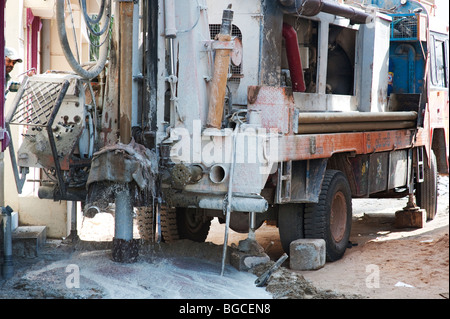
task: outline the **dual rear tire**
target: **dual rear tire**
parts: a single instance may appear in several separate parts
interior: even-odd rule
[[[211,219],[204,216],[195,209],[189,208],[171,208],[163,207],[160,214],[161,222],[161,230],[162,240],[165,242],[173,242],[182,239],[188,239],[197,242],[204,242],[207,238],[211,223]],[[141,239],[148,241],[153,241],[156,233],[155,227],[156,223],[152,210],[149,208],[139,208],[137,214],[138,228]]]

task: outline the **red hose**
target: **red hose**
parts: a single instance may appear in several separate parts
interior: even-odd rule
[[[286,47],[287,58],[292,82],[292,88],[294,92],[305,92],[306,88],[305,86],[302,66],[299,47],[298,43],[297,34],[294,28],[290,24],[283,23],[282,35],[285,39]]]

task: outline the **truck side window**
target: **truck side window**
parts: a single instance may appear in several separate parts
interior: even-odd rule
[[[446,53],[445,42],[434,37],[433,36],[434,50],[434,55],[431,59],[432,75],[432,81],[433,85],[440,87],[448,87],[447,80],[447,76]]]

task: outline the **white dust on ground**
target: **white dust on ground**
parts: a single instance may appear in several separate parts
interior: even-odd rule
[[[449,286],[449,255],[448,232],[449,219],[448,200],[448,176],[440,176],[438,213],[435,219],[421,229],[398,230],[393,228],[394,214],[405,206],[406,199],[380,199],[354,200],[354,220],[351,239],[355,246],[348,250],[342,259],[315,271],[291,271],[286,263],[273,274],[265,288],[255,287],[256,274],[238,271],[228,264],[224,276],[220,276],[221,257],[223,240],[223,225],[213,222],[207,242],[201,244],[183,240],[175,244],[164,244],[142,247],[138,262],[131,264],[116,263],[111,260],[111,242],[114,232],[114,219],[111,214],[102,213],[91,219],[85,218],[80,219],[80,237],[88,244],[69,245],[57,240],[49,240],[40,257],[33,260],[17,261],[16,275],[8,281],[0,281],[0,298],[90,298],[139,299],[143,298],[186,299],[222,299],[311,298],[448,298]],[[264,224],[256,233],[256,238],[263,247],[270,247],[268,253],[274,261],[282,254],[277,227]],[[240,234],[230,231],[229,245],[246,238],[246,234]],[[79,288],[74,287],[73,277],[74,271],[79,271]],[[273,263],[256,269],[255,273],[259,275]]]

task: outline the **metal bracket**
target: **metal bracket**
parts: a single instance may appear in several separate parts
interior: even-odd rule
[[[55,169],[58,180],[60,194],[63,198],[66,192],[66,187],[60,165],[58,151],[57,151],[52,127],[60,107],[69,87],[70,83],[67,79],[60,83],[61,86],[52,109],[49,103],[45,104],[45,108],[40,109],[33,112],[39,112],[39,116],[41,116],[50,112],[46,123],[40,123],[38,117],[32,117],[30,114],[28,118],[24,119],[20,116],[24,111],[23,107],[18,111],[18,107],[26,88],[28,84],[29,78],[25,77],[19,90],[16,94],[15,98],[13,102],[14,107],[11,108],[5,121],[5,126],[9,135],[12,136],[10,126],[11,123],[19,125],[24,125],[31,124],[26,121],[37,120],[36,125],[46,129],[48,136],[51,150],[55,165]],[[28,167],[20,167],[20,172],[16,159],[13,140],[11,138],[9,145],[10,156],[15,180],[18,193],[21,194],[23,186],[25,182],[28,171]],[[17,110],[19,114],[15,114]]]
[[[234,50],[235,48],[235,44],[233,40],[229,41],[222,41],[208,40],[204,40],[206,41],[202,41],[203,46],[201,51],[205,51],[207,52],[217,50],[219,49],[224,50]]]
[[[285,203],[290,201],[291,197],[291,189],[292,167],[292,161],[285,162],[280,162],[278,169],[278,181],[276,199],[276,203]]]
[[[424,148],[422,147],[418,147],[417,149],[416,147],[415,159],[416,177],[416,182],[418,183],[422,183],[424,180]]]

